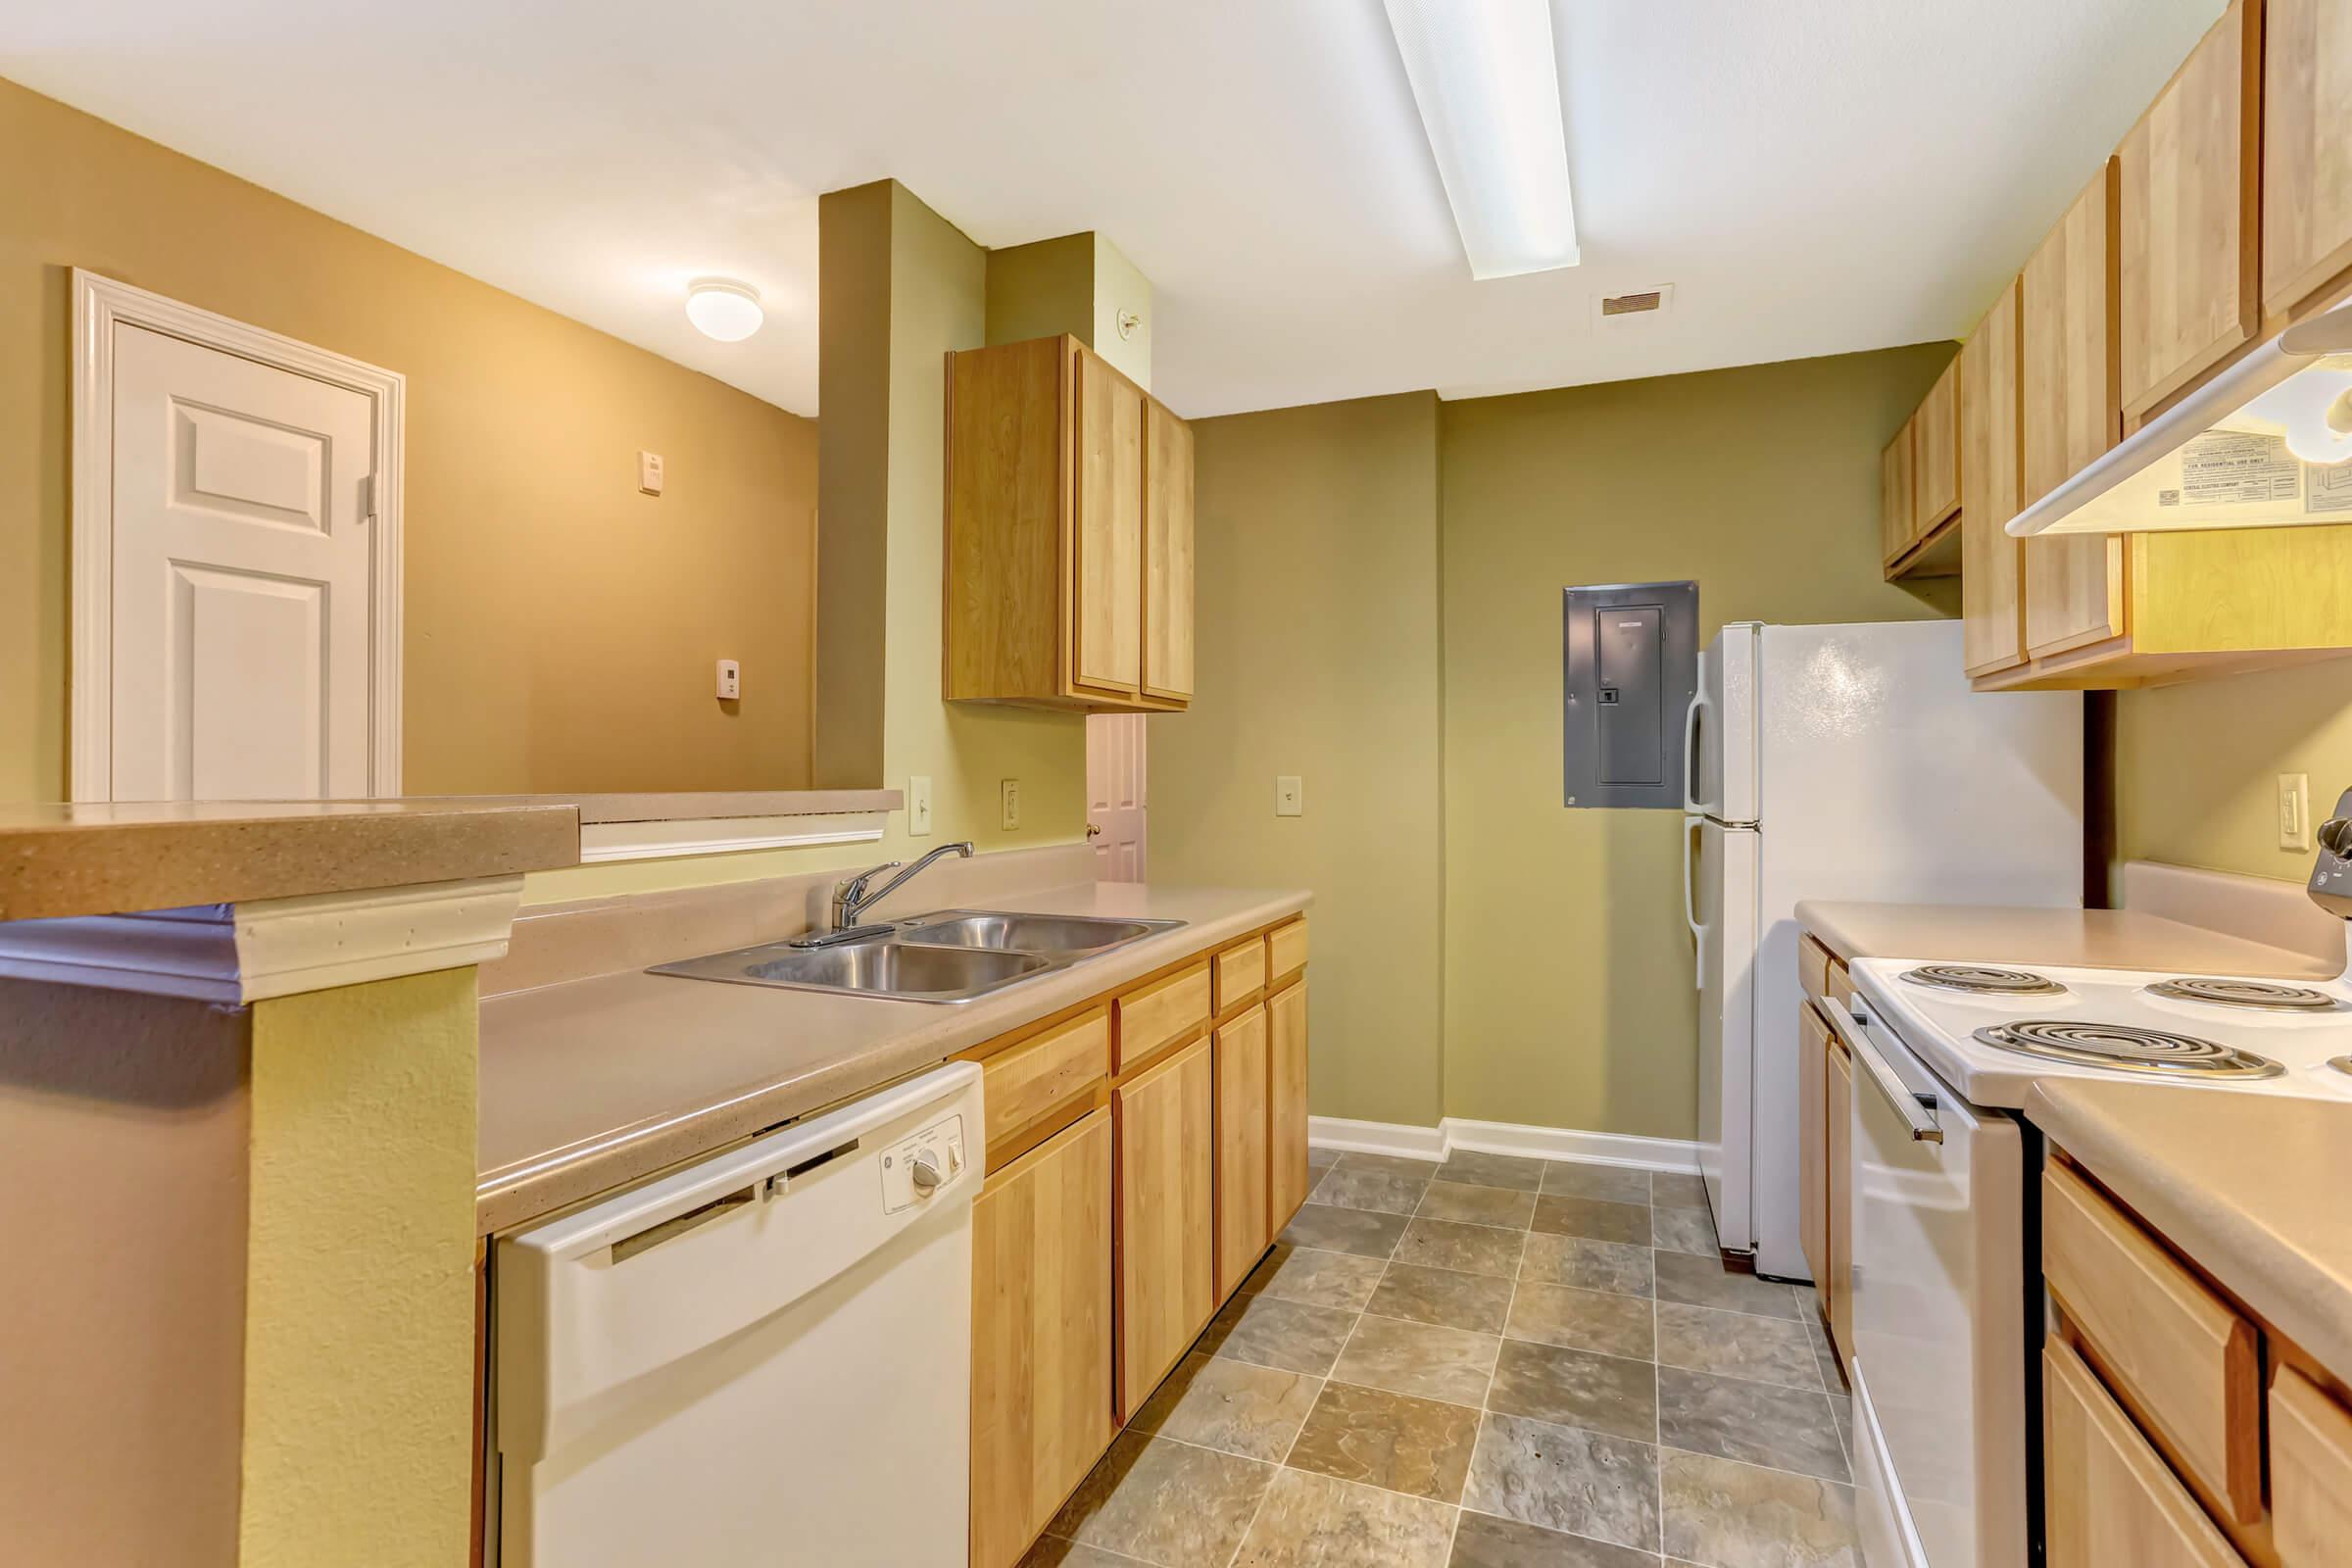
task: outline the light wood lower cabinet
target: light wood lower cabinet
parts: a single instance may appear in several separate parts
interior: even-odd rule
[[[1112,1437],[1112,1125],[1108,1110],[1099,1109],[989,1178],[973,1209],[973,1365],[971,1398],[970,1560],[975,1568],[1006,1568],[1015,1563],[1106,1446]]]
[[[2065,1344],[2052,1341],[2043,1349],[2046,1568],[2242,1568],[2243,1561],[2083,1362]]]
[[[1833,1348],[1842,1365],[1852,1360],[1851,1127],[1852,1062],[1842,1041],[1833,1040],[1827,1062],[1826,1162],[1825,1183],[1828,1208],[1825,1242],[1829,1279],[1820,1294],[1827,1304],[1827,1325]]]
[[[1217,1296],[1230,1296],[1271,1244],[1269,1185],[1270,1089],[1269,1028],[1266,1008],[1257,1005],[1218,1028],[1212,1037],[1215,1091]]]
[[[1799,1003],[1798,1060],[1799,1241],[1802,1254],[1818,1287],[1817,1297],[1827,1302],[1830,1276],[1827,1247],[1828,1207],[1828,1077],[1832,1041],[1830,1031],[1813,1002]]]
[[[1132,1415],[1206,1324],[1219,1301],[1214,1258],[1214,1075],[1210,1040],[1204,1037],[1112,1091],[1116,1140],[1118,1372],[1114,1396],[1120,1421]]]
[[[2275,1544],[2283,1568],[2314,1568],[2352,1555],[2352,1414],[2293,1367],[2279,1367],[2270,1397],[2270,1451]]]
[[[1278,1234],[1298,1210],[1312,1185],[1308,1165],[1308,983],[1302,979],[1274,995],[1267,1003],[1270,1044],[1270,1122],[1269,1176],[1272,1231]]]

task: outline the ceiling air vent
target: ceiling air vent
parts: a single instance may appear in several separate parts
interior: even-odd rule
[[[1625,323],[1630,320],[1661,315],[1671,307],[1674,286],[1668,284],[1649,289],[1599,298],[1594,307],[1596,323],[1604,325]]]

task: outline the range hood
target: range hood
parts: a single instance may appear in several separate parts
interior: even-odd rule
[[[2260,346],[2010,520],[2006,532],[2018,536],[2267,527],[2352,522],[2352,302],[2298,324]]]

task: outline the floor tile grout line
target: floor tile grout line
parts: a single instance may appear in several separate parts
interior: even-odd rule
[[[1658,1439],[1655,1474],[1657,1541],[1662,1563],[1667,1530],[1667,1512],[1664,1500],[1663,1483],[1665,1460],[1662,1374],[1663,1366],[1658,1301],[1654,1294],[1650,1299],[1652,1339],[1653,1409]],[[1653,1289],[1656,1275],[1655,1248],[1651,1258]],[[1655,1179],[1652,1175],[1653,1216]]]

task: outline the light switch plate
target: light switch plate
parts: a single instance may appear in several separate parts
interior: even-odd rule
[[[933,831],[932,782],[929,776],[910,775],[906,780],[906,803],[908,835],[917,837],[929,835]]]
[[[2282,851],[2310,852],[2314,846],[2309,802],[2309,777],[2305,773],[2277,774],[2276,805],[2278,848]]]
[[[1002,830],[1010,831],[1018,828],[1020,824],[1020,784],[1018,779],[1001,779],[1000,793],[1001,805],[1000,826]]]
[[[1277,778],[1275,812],[1277,816],[1297,817],[1303,815],[1303,792],[1302,777],[1295,775],[1282,775]]]
[[[740,668],[738,661],[722,659],[716,662],[716,697],[724,702],[740,698]]]
[[[639,490],[644,494],[658,496],[662,494],[663,482],[663,460],[660,454],[640,450],[638,455],[639,468]]]

